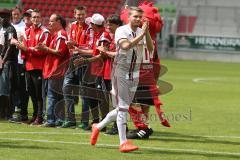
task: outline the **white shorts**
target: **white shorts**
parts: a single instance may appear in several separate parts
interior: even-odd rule
[[[112,92],[111,90],[112,96],[112,101],[113,107],[116,107],[120,109],[128,110],[130,105],[132,102],[138,85],[139,79],[137,78],[133,80],[129,80],[124,77],[113,76],[112,79]]]

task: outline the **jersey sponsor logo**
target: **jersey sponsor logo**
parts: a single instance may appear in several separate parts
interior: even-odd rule
[[[36,39],[37,40],[38,40],[40,35],[38,34],[37,33],[35,37]]]
[[[72,37],[75,38],[75,31],[73,29],[72,33]]]

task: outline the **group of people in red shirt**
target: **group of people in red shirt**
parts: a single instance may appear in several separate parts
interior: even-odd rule
[[[58,127],[62,128],[79,127],[85,130],[90,130],[91,126],[89,123],[89,112],[92,116],[92,123],[97,123],[106,116],[111,107],[111,100],[110,96],[111,86],[111,70],[113,60],[117,52],[115,47],[114,36],[116,29],[124,23],[127,23],[127,10],[122,10],[121,17],[118,15],[111,15],[105,20],[103,16],[97,13],[87,19],[87,9],[83,5],[75,8],[74,13],[75,21],[68,25],[63,17],[57,14],[52,14],[49,19],[49,23],[48,27],[43,26],[41,14],[38,9],[28,10],[26,17],[31,17],[31,24],[26,24],[24,32],[16,37],[9,39],[10,45],[15,45],[21,52],[21,58],[24,62],[26,85],[26,90],[31,98],[33,103],[33,114],[31,119],[29,120],[26,112],[21,112],[20,117],[10,117],[11,121],[17,122],[21,121],[33,125],[40,125],[44,127]],[[163,125],[170,128],[169,122],[161,116],[163,112],[160,108],[161,103],[158,98],[157,83],[160,67],[159,58],[157,54],[157,46],[155,42],[155,50],[153,56],[145,55],[146,62],[143,62],[140,73],[139,91],[147,91],[147,98],[143,99],[141,95],[136,94],[133,105],[130,107],[129,112],[137,129],[127,135],[131,139],[137,138],[142,139],[148,138],[153,132],[148,123],[149,105],[155,105],[158,114]],[[77,125],[77,116],[74,105],[78,103],[78,97],[81,97],[82,107],[82,112],[80,115],[81,123]],[[151,35],[153,40],[156,40],[156,33],[161,27],[161,22],[158,16],[159,23],[149,24],[157,28],[152,28],[153,33]],[[118,134],[116,122],[111,129],[107,131],[105,127],[101,130],[108,134]],[[146,16],[145,13],[145,18],[153,18]],[[143,11],[145,6],[142,5]],[[24,107],[18,106],[20,109]]]

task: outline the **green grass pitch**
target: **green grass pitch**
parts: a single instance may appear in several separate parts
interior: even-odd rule
[[[184,61],[162,60],[162,64],[168,67],[168,72],[159,79],[173,84],[173,90],[167,94],[160,97],[164,104],[165,116],[169,119],[172,126],[171,128],[166,128],[161,125],[155,114],[154,108],[151,108],[150,126],[154,129],[154,133],[149,140],[135,140],[134,143],[140,147],[140,150],[132,153],[120,153],[118,150],[119,141],[117,136],[108,136],[100,134],[98,144],[94,147],[89,144],[90,133],[79,129],[69,129],[47,128],[36,127],[18,124],[14,124],[3,121],[0,122],[0,160],[99,160],[122,160],[120,159],[138,160],[217,160],[240,159],[240,117],[239,101],[240,93],[240,64],[234,63],[204,62],[198,61]],[[131,124],[129,128],[134,128]]]

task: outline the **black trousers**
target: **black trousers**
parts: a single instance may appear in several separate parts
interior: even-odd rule
[[[17,106],[20,106],[21,110],[20,115],[21,113],[22,118],[27,118],[28,116],[28,106],[29,98],[29,94],[26,87],[26,74],[25,65],[23,64],[18,64],[18,85],[17,98],[19,101],[19,105]]]
[[[42,119],[43,117],[43,104],[42,87],[43,82],[42,74],[42,70],[31,70],[26,72],[27,90],[34,104],[33,107],[33,117],[37,117]]]
[[[10,118],[11,115],[9,115],[10,111],[8,110],[10,109],[9,106],[9,96],[0,96],[0,119],[6,119]]]
[[[102,90],[105,93],[103,94],[104,96],[102,99],[102,101],[100,105],[101,115],[102,113],[102,119],[104,119],[109,112],[109,111],[111,107],[110,104],[111,106],[111,96],[110,92],[112,87],[111,84],[111,80],[107,80],[103,79],[102,82],[101,86]]]
[[[24,110],[27,108],[28,104],[28,94],[26,90],[25,71],[25,66],[22,64],[10,64],[9,74],[10,80],[10,112],[11,116],[14,112],[14,108],[18,106],[21,110],[21,112],[25,112]],[[20,114],[23,116],[28,115],[24,113],[22,113]]]
[[[89,112],[89,108],[91,108],[92,118],[94,123],[97,123],[99,120],[99,109],[101,113],[101,118],[104,119],[104,117],[108,114],[110,106],[110,101],[109,92],[111,89],[111,82],[107,80],[105,82],[102,77],[96,77],[95,84],[88,84],[83,82],[81,86],[85,87],[84,92],[87,92],[85,93],[81,93],[83,98],[82,111],[82,122],[88,122]]]

